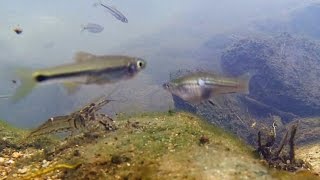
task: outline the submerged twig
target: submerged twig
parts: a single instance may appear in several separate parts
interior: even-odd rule
[[[289,148],[290,146],[289,153],[289,160],[292,161],[293,161],[295,157],[294,154],[294,144],[295,146],[294,142],[294,138],[297,130],[297,125],[293,125],[291,129],[291,135],[289,141]]]
[[[262,144],[261,136],[261,132],[259,130],[258,135],[258,146],[257,151],[263,158],[267,163],[269,166],[284,170],[291,171],[296,171],[299,169],[310,169],[309,165],[305,163],[301,160],[296,160],[294,154],[294,138],[296,134],[297,129],[297,125],[293,125],[291,128],[289,140],[288,141],[288,137],[289,131],[287,131],[281,142],[279,147],[278,150],[274,150],[273,146],[275,141],[275,132],[271,135],[268,135],[266,144]],[[289,147],[289,151],[284,151],[284,147],[287,143]],[[275,131],[275,127],[273,123],[273,127],[274,131]]]
[[[281,142],[279,149],[275,152],[275,156],[278,157],[284,146],[287,140],[288,133],[287,131],[284,137]]]

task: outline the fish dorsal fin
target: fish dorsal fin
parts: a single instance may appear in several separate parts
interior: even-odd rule
[[[84,62],[92,59],[95,55],[85,52],[81,51],[79,52],[77,52],[74,57],[74,60],[77,62]]]

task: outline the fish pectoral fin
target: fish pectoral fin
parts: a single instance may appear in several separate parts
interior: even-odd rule
[[[77,92],[79,88],[79,84],[77,83],[63,83],[64,88],[67,90],[68,95],[69,95],[73,94]]]
[[[77,52],[74,57],[74,60],[77,62],[84,62],[92,59],[95,55],[85,52],[81,51],[79,52]]]

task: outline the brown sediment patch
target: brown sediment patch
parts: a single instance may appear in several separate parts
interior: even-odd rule
[[[296,150],[296,156],[301,159],[302,159],[307,162],[310,163],[312,167],[312,171],[316,173],[320,176],[320,144],[310,144],[312,145],[308,145],[300,147]]]

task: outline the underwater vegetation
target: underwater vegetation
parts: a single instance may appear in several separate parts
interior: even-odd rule
[[[10,146],[0,153],[5,162],[0,162],[1,172],[7,179],[32,179],[36,178],[43,179],[133,179],[210,179],[214,178],[223,179],[246,178],[261,179],[272,179],[276,177],[293,177],[316,178],[314,174],[306,171],[302,171],[294,174],[290,173],[275,171],[263,165],[254,150],[236,137],[208,123],[189,113],[174,112],[156,113],[129,115],[119,114],[115,122],[117,129],[113,131],[98,130],[94,132],[75,135],[64,139],[58,139],[49,135],[40,136],[36,139],[24,139],[26,144],[18,148]],[[46,142],[38,146],[31,146],[33,141]],[[10,157],[15,161],[10,164],[6,163]],[[42,139],[57,139],[50,141]]]

